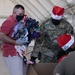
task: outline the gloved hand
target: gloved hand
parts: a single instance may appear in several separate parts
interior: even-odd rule
[[[24,63],[30,65],[28,64],[33,64],[35,63],[29,60],[27,60],[27,59],[24,55],[23,57],[23,61]]]
[[[31,61],[35,64],[37,62],[35,61],[37,57],[32,56],[30,60]]]
[[[20,38],[16,40],[16,44],[19,45],[23,45],[27,43],[28,42],[24,41]]]

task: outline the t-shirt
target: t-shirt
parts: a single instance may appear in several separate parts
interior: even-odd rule
[[[58,63],[54,70],[53,74],[58,73],[61,75],[75,75],[75,51],[73,52],[72,52],[67,56],[65,56],[67,57],[62,60],[60,60],[62,61]]]
[[[0,32],[4,32],[3,33],[11,38],[12,38],[11,35],[12,35],[14,26],[17,24],[17,20],[12,16],[14,15],[10,15],[8,19],[7,17],[7,20],[5,20],[0,28]],[[7,57],[9,55],[13,56],[17,54],[17,53],[14,47],[14,44],[11,44],[3,42],[2,44],[3,56]]]

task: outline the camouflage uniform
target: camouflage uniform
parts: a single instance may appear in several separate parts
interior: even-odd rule
[[[69,24],[66,20],[62,19],[60,23],[60,24],[55,26],[52,22],[50,18],[48,21],[41,25],[41,27],[40,27],[43,34],[42,35],[40,38],[36,39],[32,54],[31,55],[31,56],[38,57],[38,52],[41,51],[41,55],[42,53],[40,62],[45,63],[53,62],[57,62],[57,55],[60,49],[61,51],[61,49],[58,45],[56,39],[56,38],[62,34],[66,33],[73,34],[74,33],[73,28],[71,25],[72,24]]]

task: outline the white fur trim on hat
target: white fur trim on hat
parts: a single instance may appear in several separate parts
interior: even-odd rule
[[[55,15],[52,13],[51,12],[51,16],[53,19],[60,20],[62,18],[62,14],[61,16]]]
[[[74,42],[74,38],[75,37],[71,36],[71,40],[66,44],[63,46],[62,47],[62,48],[65,52]]]

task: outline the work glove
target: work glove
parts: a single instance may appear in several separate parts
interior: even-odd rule
[[[16,44],[19,45],[23,45],[27,43],[28,42],[24,41],[20,38],[16,40]]]
[[[37,57],[32,56],[30,60],[31,61],[35,64],[37,62],[35,61]]]
[[[31,65],[29,64],[33,64],[35,63],[29,60],[27,60],[27,59],[24,55],[23,57],[23,62],[26,64]]]

